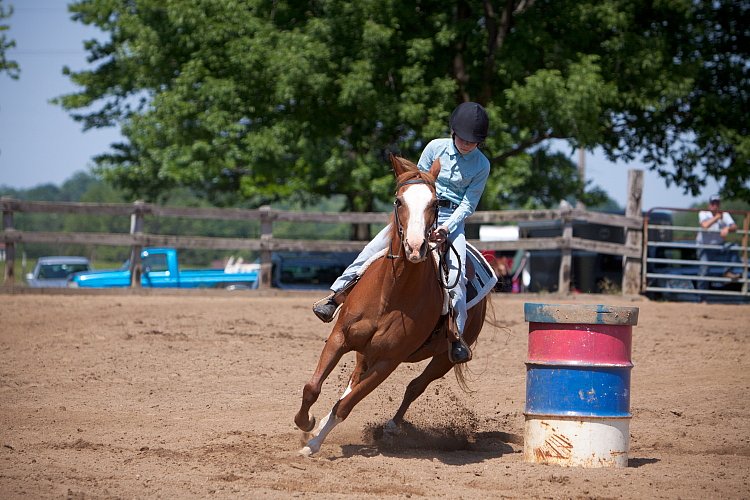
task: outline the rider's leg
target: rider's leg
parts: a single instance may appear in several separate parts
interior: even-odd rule
[[[452,284],[458,281],[455,287],[450,290],[451,303],[455,314],[458,340],[452,342],[449,356],[452,362],[457,364],[469,361],[472,356],[471,350],[463,339],[463,332],[467,320],[465,272],[466,264],[466,242],[463,223],[449,236],[453,249],[449,250],[448,255],[449,275],[448,282]]]
[[[332,321],[335,313],[341,303],[343,303],[348,293],[348,288],[357,278],[360,270],[367,260],[375,254],[387,247],[390,241],[390,224],[384,227],[365,247],[349,266],[345,270],[341,276],[335,280],[331,287],[332,294],[320,301],[315,303],[313,307],[313,311],[317,317],[326,323]]]

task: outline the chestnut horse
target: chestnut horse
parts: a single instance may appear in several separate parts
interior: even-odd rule
[[[324,440],[334,427],[347,418],[353,407],[377,387],[403,362],[416,362],[432,358],[423,372],[408,385],[401,405],[389,425],[400,424],[410,404],[421,395],[431,382],[443,376],[454,366],[448,358],[449,341],[446,335],[433,334],[440,319],[445,296],[439,280],[438,271],[431,255],[428,239],[437,219],[437,200],[434,184],[441,166],[436,160],[429,172],[422,172],[410,161],[391,155],[391,160],[397,179],[395,207],[391,223],[391,243],[386,256],[373,261],[365,271],[342,305],[338,318],[324,346],[315,371],[304,387],[301,406],[293,421],[310,438],[299,453],[308,456],[318,452]],[[356,350],[356,364],[344,393],[315,430],[315,418],[308,412],[318,398],[323,384],[343,355]],[[465,341],[470,345],[476,341],[484,322],[488,297],[469,310],[464,335]],[[463,381],[460,370],[465,365],[456,365],[456,371],[459,382]]]

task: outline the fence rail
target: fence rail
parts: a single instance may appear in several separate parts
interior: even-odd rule
[[[671,298],[682,296],[689,300],[704,300],[710,296],[731,297],[745,299],[750,296],[749,286],[748,241],[750,234],[750,212],[725,210],[734,217],[742,217],[742,226],[734,232],[741,237],[741,242],[724,245],[701,244],[697,240],[685,241],[650,241],[648,235],[657,231],[667,231],[671,234],[677,231],[693,234],[709,232],[699,226],[686,226],[659,224],[650,225],[650,212],[661,210],[695,213],[697,222],[699,209],[668,209],[659,207],[650,210],[644,219],[644,230],[642,280],[641,288],[647,295],[658,295]],[[737,276],[730,277],[724,274],[724,269],[740,270]],[[725,260],[715,260],[717,256],[722,256]]]
[[[274,238],[273,233],[273,222],[302,222],[387,224],[391,214],[378,212],[357,213],[295,212],[262,207],[258,209],[238,209],[166,207],[140,202],[126,204],[26,201],[3,197],[0,202],[3,213],[3,224],[0,241],[5,243],[6,259],[4,285],[13,285],[15,250],[16,244],[31,243],[48,243],[123,246],[131,247],[131,286],[140,287],[140,251],[147,246],[171,246],[177,248],[239,250],[260,251],[261,275],[260,287],[269,287],[271,282],[272,251],[324,251],[333,252],[360,251],[368,241],[303,240]],[[538,238],[525,238],[515,241],[469,241],[483,250],[539,250],[560,249],[563,255],[560,270],[559,291],[566,292],[570,289],[570,254],[573,249],[620,255],[634,268],[625,270],[624,275],[640,276],[642,219],[639,206],[635,217],[591,212],[583,209],[480,211],[472,215],[466,223],[481,224],[502,224],[541,221],[558,221],[563,229],[562,237]],[[14,227],[14,215],[18,213],[47,213],[131,217],[130,233],[64,232],[28,231]],[[167,217],[260,222],[260,238],[236,238],[151,234],[143,231],[145,217]],[[572,221],[582,221],[625,228],[627,234],[636,236],[625,244],[619,244],[572,237]],[[623,277],[623,293],[638,293],[638,287],[628,289]]]

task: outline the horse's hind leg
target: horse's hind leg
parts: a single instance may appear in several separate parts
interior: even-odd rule
[[[442,353],[434,356],[423,372],[409,383],[405,392],[402,403],[389,424],[398,426],[403,422],[403,418],[411,403],[421,396],[426,389],[433,381],[442,377],[449,372],[453,365],[449,359],[446,351]]]
[[[311,431],[315,425],[315,420],[310,416],[309,409],[317,400],[319,396],[323,382],[325,381],[341,358],[348,350],[345,345],[343,332],[337,327],[333,331],[326,342],[321,354],[315,371],[308,382],[304,385],[301,407],[293,420],[299,429],[305,432]]]

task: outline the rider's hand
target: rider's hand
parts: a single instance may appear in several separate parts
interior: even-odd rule
[[[448,229],[444,225],[440,225],[430,234],[430,240],[438,244],[441,244],[447,240],[448,233]]]

